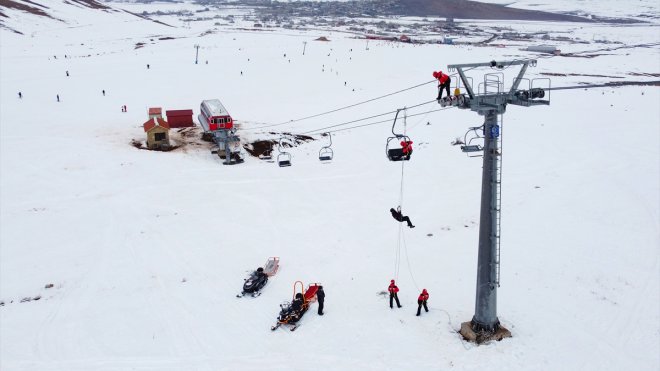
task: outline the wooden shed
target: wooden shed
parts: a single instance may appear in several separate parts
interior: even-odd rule
[[[170,146],[169,137],[169,130],[170,128],[167,122],[161,118],[151,118],[143,124],[144,131],[147,133],[147,145],[148,149],[165,149]]]
[[[193,117],[193,109],[187,109],[185,110],[167,110],[166,113],[168,124],[170,128],[175,128],[190,127],[194,126]]]
[[[148,109],[148,116],[150,119],[157,118],[162,118],[162,108],[160,107],[153,107]]]

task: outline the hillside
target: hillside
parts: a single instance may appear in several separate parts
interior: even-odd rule
[[[7,23],[24,34],[0,28],[0,370],[5,371],[429,370],[656,371],[660,368],[660,193],[660,86],[648,86],[660,79],[657,26],[561,22],[464,21],[460,26],[475,32],[453,35],[455,44],[440,43],[445,33],[432,29],[443,21],[435,17],[418,27],[422,20],[399,17],[318,22],[309,19],[261,20],[252,8],[177,3],[103,2],[108,11],[66,1],[38,1],[57,20],[9,8]],[[457,330],[474,315],[483,159],[462,152],[455,138],[476,142],[484,117],[466,109],[439,107],[433,72],[457,63],[537,59],[537,66],[527,69],[523,86],[569,88],[547,91],[548,106],[511,106],[499,117],[501,146],[501,286],[497,288],[497,315],[513,337],[477,346],[462,339]],[[175,148],[169,151],[144,150],[149,109],[192,111],[197,122],[202,100],[219,99],[238,127],[245,163],[225,167],[213,144],[203,139],[200,126],[168,131]],[[296,282],[323,284],[327,296],[323,317],[314,301],[294,332],[281,328],[271,332],[282,304],[293,299]],[[280,267],[258,297],[237,297],[247,275],[273,256],[280,257]],[[478,93],[485,83],[507,90],[519,69],[486,67],[466,70]],[[415,149],[409,162],[390,162],[385,154],[392,132],[407,134]],[[279,143],[272,160],[260,159],[246,151],[254,142]],[[402,308],[390,308],[386,291],[391,279],[397,281]],[[537,54],[523,49],[551,40],[561,54]],[[417,299],[423,288],[429,291],[428,311],[416,317]],[[386,33],[429,42],[399,42],[365,38]],[[400,206],[416,228],[396,222],[388,210]],[[331,162],[319,161],[320,150],[331,141],[334,153]],[[291,155],[291,167],[279,167],[276,160],[283,151]],[[480,42],[505,32],[511,36],[492,43]],[[406,107],[394,124],[395,111]],[[611,82],[620,86],[591,87]]]

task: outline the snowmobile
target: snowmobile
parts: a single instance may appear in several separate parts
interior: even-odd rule
[[[320,284],[317,283],[311,284],[303,294],[304,284],[300,281],[296,281],[294,284],[294,299],[290,302],[285,302],[279,306],[281,309],[277,319],[277,323],[271,327],[272,332],[282,325],[290,325],[290,331],[295,331],[299,326],[298,322],[309,308],[310,304],[316,299],[316,293]],[[295,291],[299,283],[300,293]]]
[[[259,296],[261,293],[261,289],[265,286],[268,281],[268,278],[275,275],[279,268],[279,257],[270,257],[265,265],[265,268],[259,268],[251,273],[244,281],[243,289],[241,293],[237,294],[239,298],[249,294],[250,296],[255,297]]]
[[[260,267],[257,270],[252,272],[249,277],[245,279],[243,287],[243,291],[236,297],[241,297],[248,294],[254,297],[261,295],[260,290],[265,286],[268,281],[268,275],[264,273],[264,269]]]

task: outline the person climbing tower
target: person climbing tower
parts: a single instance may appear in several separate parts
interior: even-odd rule
[[[415,227],[411,222],[410,218],[408,216],[404,216],[402,215],[400,205],[396,210],[393,208],[389,209],[394,219],[400,222],[407,222],[408,227],[411,228],[415,228]]]
[[[399,289],[396,285],[394,279],[392,279],[390,284],[388,288],[390,308],[393,308],[393,300],[395,300],[398,308],[402,307],[400,304],[398,296]]]

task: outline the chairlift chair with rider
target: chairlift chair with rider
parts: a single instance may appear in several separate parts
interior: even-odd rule
[[[404,134],[398,134],[394,132],[394,128],[396,123],[399,112],[404,109],[397,109],[394,121],[392,127],[392,137],[388,137],[386,145],[386,155],[390,161],[407,161],[410,159],[411,153],[404,153],[404,149],[401,147],[395,147],[395,146],[400,146],[400,141],[407,142],[405,143],[412,142],[408,136]]]

